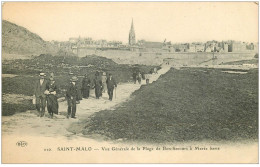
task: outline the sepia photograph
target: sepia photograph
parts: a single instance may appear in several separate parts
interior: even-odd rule
[[[258,34],[259,6],[258,1],[254,2],[8,2],[2,1],[2,45],[1,54],[2,78],[1,155],[3,164],[139,164],[169,164],[258,164],[259,129],[258,96],[258,77],[259,47]]]

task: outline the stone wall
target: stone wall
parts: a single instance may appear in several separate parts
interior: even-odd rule
[[[252,59],[256,53],[252,52],[238,53],[214,53],[214,59],[213,57],[213,53],[202,52],[192,53],[184,52],[170,53],[164,52],[166,53],[146,52],[137,52],[118,50],[108,50],[104,51],[91,49],[85,49],[83,50],[79,50],[78,55],[79,57],[83,57],[89,55],[96,54],[94,55],[105,57],[111,59],[117,63],[122,64],[138,64],[155,65],[159,65],[169,61],[171,65],[204,65],[208,64],[208,65],[225,63],[226,62],[244,60]]]

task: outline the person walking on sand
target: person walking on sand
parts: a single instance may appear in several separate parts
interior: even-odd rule
[[[154,73],[157,74],[158,74],[157,69],[158,68],[154,67]]]
[[[73,76],[71,79],[71,81],[67,89],[66,95],[68,106],[68,111],[67,118],[71,117],[72,118],[77,118],[75,117],[76,113],[76,103],[78,96],[78,90],[77,83],[76,83],[78,79],[76,76]]]
[[[141,84],[142,76],[141,72],[138,72],[137,75],[137,79],[139,84]]]
[[[135,84],[136,84],[137,78],[137,74],[135,70],[133,73],[133,77],[132,75],[134,83]]]
[[[54,76],[52,76],[48,79],[51,80],[47,83],[46,87],[47,91],[46,89],[47,99],[47,109],[49,114],[51,118],[53,118],[53,114],[57,114],[58,116],[58,109],[59,107],[57,98],[57,94],[58,88],[56,83],[54,79]]]
[[[95,90],[95,93],[96,99],[99,99],[100,96],[102,96],[102,80],[100,78],[99,74],[97,73],[96,72],[95,77],[93,81]]]
[[[150,81],[151,74],[147,73],[149,74],[145,74],[146,84],[149,84],[149,79]]]
[[[45,73],[40,73],[40,79],[36,81],[34,93],[36,100],[36,108],[38,112],[40,117],[43,117],[45,113],[46,101],[46,97],[45,93],[46,89],[47,81],[45,78]]]
[[[82,90],[83,98],[89,99],[87,98],[89,98],[90,90],[91,81],[90,80],[87,76],[87,75],[86,73],[82,81]]]
[[[109,97],[109,100],[112,101],[113,96],[113,92],[114,88],[118,87],[117,86],[116,82],[112,75],[113,74],[109,74],[109,76],[106,82],[107,84],[108,93]]]
[[[106,83],[107,77],[105,72],[104,71],[101,79],[102,81],[102,93],[105,93],[107,90],[107,84]]]

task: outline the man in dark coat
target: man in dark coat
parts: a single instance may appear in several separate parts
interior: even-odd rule
[[[138,72],[137,75],[137,79],[139,84],[141,84],[142,76],[141,72]]]
[[[75,117],[76,111],[76,102],[78,99],[78,87],[76,83],[78,79],[74,76],[75,77],[72,77],[71,81],[67,89],[66,95],[68,106],[68,113],[67,117],[68,119],[71,115],[71,118],[77,118]]]
[[[102,81],[99,75],[98,75],[96,72],[95,77],[93,81],[95,90],[96,99],[99,99],[100,96],[102,96]]]
[[[45,113],[46,101],[46,94],[45,96],[46,86],[48,81],[45,78],[45,73],[40,73],[40,79],[36,81],[35,88],[34,92],[36,100],[36,108],[39,113],[39,116],[42,117],[43,117]]]
[[[133,78],[134,84],[136,84],[137,76],[137,74],[135,70],[133,73]]]
[[[113,74],[109,74],[109,76],[106,82],[107,84],[108,93],[109,97],[109,100],[112,101],[113,95],[114,86],[115,87],[117,87],[116,81],[115,80],[112,75]]]
[[[90,90],[90,86],[91,82],[89,78],[88,79],[87,74],[85,74],[85,76],[82,81],[82,90],[83,98],[89,98]]]

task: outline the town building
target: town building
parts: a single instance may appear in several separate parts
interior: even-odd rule
[[[196,52],[196,46],[193,44],[189,44],[188,47],[189,45],[188,52]]]
[[[242,52],[246,51],[246,43],[242,42],[244,43],[240,42],[232,42],[229,46],[229,47],[228,51],[231,52]]]
[[[89,37],[85,38],[77,37],[79,38],[69,38],[69,41],[61,42],[56,41],[52,41],[52,43],[60,48],[71,51],[76,54],[83,54],[83,53],[88,55],[97,53],[101,51],[110,50],[123,50],[128,51],[149,52],[153,52],[159,55],[166,52],[168,53],[181,52],[219,52],[223,53],[230,52],[258,52],[258,43],[249,43],[233,41],[232,40],[224,41],[219,42],[215,40],[205,42],[205,43],[198,42],[188,43],[178,43],[172,44],[170,41],[166,43],[166,39],[162,42],[155,42],[142,40],[136,41],[136,38],[134,26],[133,19],[132,20],[128,38],[128,43],[123,44],[121,41],[108,41],[104,39],[96,40]]]
[[[228,52],[228,44],[226,42],[224,45],[223,51],[224,49],[224,52]]]
[[[197,45],[195,45],[195,52],[204,52],[205,48],[205,46],[201,44]]]
[[[162,47],[162,51],[165,52],[175,52],[175,49],[171,43],[172,42],[166,42],[166,40],[165,40]]]
[[[189,44],[185,43],[186,44],[174,44],[173,47],[175,48],[175,52],[186,52],[190,49],[187,48],[189,48]]]

